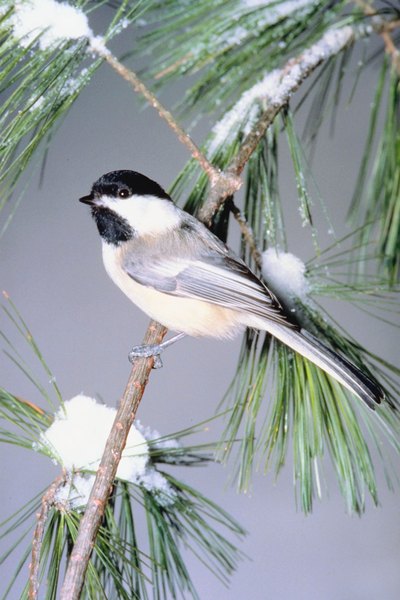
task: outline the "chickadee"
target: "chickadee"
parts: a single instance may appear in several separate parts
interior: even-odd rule
[[[81,198],[81,202],[89,205],[102,240],[103,261],[108,274],[114,282],[133,302],[153,319],[182,335],[231,338],[247,327],[267,331],[279,340],[317,365],[364,401],[371,409],[385,397],[382,389],[354,365],[323,344],[308,332],[292,322],[275,296],[239,258],[198,220],[176,206],[160,185],[138,172],[127,170],[120,170],[105,174],[94,183],[90,194]],[[156,348],[155,354],[161,352],[162,344]]]

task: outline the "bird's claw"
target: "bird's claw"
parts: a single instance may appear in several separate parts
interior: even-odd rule
[[[163,351],[163,347],[161,345],[153,344],[146,345],[136,346],[129,352],[128,357],[129,361],[133,364],[136,358],[147,358],[154,357],[154,361],[153,368],[155,369],[163,367],[162,361],[160,357],[161,352]]]

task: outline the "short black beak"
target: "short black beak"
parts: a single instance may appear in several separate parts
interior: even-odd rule
[[[93,205],[94,203],[94,197],[92,193],[88,195],[80,198],[79,199],[80,202],[90,205]]]

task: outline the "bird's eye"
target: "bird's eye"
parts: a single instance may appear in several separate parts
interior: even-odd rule
[[[126,188],[121,188],[123,189],[118,190],[118,196],[122,198],[126,198],[130,196],[131,194],[130,190]]]

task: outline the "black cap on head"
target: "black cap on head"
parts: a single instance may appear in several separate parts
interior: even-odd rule
[[[128,170],[119,170],[107,173],[101,176],[93,185],[90,194],[79,199],[83,203],[88,204],[91,208],[92,215],[96,222],[101,237],[109,244],[118,245],[133,238],[135,234],[134,230],[127,220],[110,208],[102,204],[99,200],[101,196],[107,196],[115,198],[128,199],[132,196],[153,196],[167,200],[172,201],[170,197],[160,185],[146,176],[134,171]]]
[[[144,175],[134,171],[128,170],[118,170],[104,174],[93,184],[92,191],[92,195],[98,196],[102,195],[128,197],[132,195],[152,195],[164,199],[172,200],[171,198],[159,184]]]

